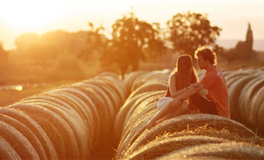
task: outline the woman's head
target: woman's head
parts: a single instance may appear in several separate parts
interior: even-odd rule
[[[180,70],[181,71],[186,71],[186,72],[190,70],[191,67],[193,67],[192,59],[191,56],[187,55],[182,55],[178,57],[176,66],[178,71]]]
[[[177,90],[179,90],[187,86],[191,83],[197,82],[197,78],[196,74],[194,70],[192,59],[193,58],[189,55],[182,55],[178,57],[176,66],[177,70],[176,75],[176,86]]]

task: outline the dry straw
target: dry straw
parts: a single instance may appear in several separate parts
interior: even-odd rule
[[[243,117],[249,117],[251,110],[251,106],[249,106],[251,100],[254,95],[259,89],[260,87],[264,86],[264,81],[263,77],[258,77],[254,79],[253,79],[246,84],[243,88],[241,92],[244,93],[240,95],[239,100],[239,110],[240,110]]]
[[[153,141],[180,137],[187,136],[200,136],[213,137],[227,140],[232,141],[242,142],[246,142],[258,145],[260,145],[264,146],[264,139],[261,138],[257,136],[255,137],[242,137],[237,134],[239,133],[229,132],[229,131],[225,129],[221,130],[213,128],[208,127],[208,125],[204,125],[197,128],[189,128],[185,130],[173,132],[164,132],[164,134],[158,135],[157,135]],[[148,144],[153,142],[151,141],[150,141],[146,143],[142,143],[143,139],[140,138],[143,136],[140,136],[127,150],[125,154],[125,156],[132,154],[138,150],[140,150],[146,145],[150,145]]]
[[[60,115],[55,112],[51,110],[38,105],[29,104],[25,104],[21,103],[23,104],[16,104],[11,107],[15,109],[23,112],[28,116],[29,116],[37,122],[44,130],[49,136],[56,149],[58,156],[63,158],[70,157],[70,158],[79,157],[78,148],[77,142],[73,132],[69,125]]]
[[[149,91],[154,91],[165,90],[163,91],[167,90],[167,88],[168,84],[166,83],[161,83],[154,82],[150,83],[146,83],[141,86],[135,90],[135,91],[130,94],[129,98],[131,98],[141,93]]]
[[[264,148],[252,144],[240,142],[226,142],[222,143],[219,143],[200,145],[186,148],[169,153],[164,155],[159,158],[156,159],[161,160],[170,160],[174,159],[175,160],[190,159],[195,157],[199,159],[201,159],[198,157],[203,157],[203,159],[234,159],[239,160],[239,159],[243,160],[248,159],[246,160],[259,159],[264,159]]]
[[[181,115],[165,121],[155,126],[149,130],[145,130],[142,134],[142,128],[145,126],[131,127],[126,127],[130,130],[124,132],[130,132],[130,134],[124,134],[121,140],[120,144],[121,144],[119,149],[121,149],[118,154],[118,158],[122,158],[127,151],[131,146],[135,150],[140,146],[144,145],[148,143],[153,140],[155,140],[157,136],[162,135],[166,133],[170,133],[179,132],[186,130],[194,130],[202,126],[207,125],[207,127],[212,128],[216,130],[221,131],[224,129],[231,133],[235,133],[239,135],[236,135],[243,138],[253,139],[258,136],[242,124],[230,119],[220,116],[205,114],[198,114],[190,115]],[[144,120],[140,121],[147,121],[149,117],[145,115]],[[148,114],[149,116],[153,116],[155,113]],[[135,125],[137,124],[146,125],[141,123],[136,122]],[[138,136],[127,136],[131,134]]]
[[[145,94],[145,95],[139,98],[138,99],[130,108],[128,113],[127,114],[125,121],[125,123],[123,124],[127,125],[127,123],[136,112],[136,114],[138,113],[143,114],[141,113],[145,111],[144,110],[149,104],[154,102],[156,104],[155,102],[158,102],[158,99],[163,96],[164,96],[165,91],[164,93],[163,89],[162,91],[151,91],[147,92],[150,94]]]
[[[251,80],[257,77],[255,76],[242,76],[240,75],[238,80],[237,80],[230,85],[228,89],[229,97],[230,112],[232,120],[233,119],[239,121],[244,118],[247,118],[245,117],[241,117],[241,115],[238,104],[239,98],[240,95],[244,93],[242,92],[241,92],[244,86]]]
[[[143,146],[134,152],[125,154],[125,159],[136,159],[134,160],[143,159],[153,159],[164,155],[173,151],[181,149],[192,146],[204,144],[213,143],[218,143],[227,142],[228,140],[223,139],[214,137],[204,136],[184,136],[180,137],[173,137],[161,139],[158,139],[154,140],[147,144]]]
[[[22,112],[17,110],[13,108],[3,107],[4,108],[0,108],[0,112],[5,115],[10,117],[20,122],[26,126],[29,130],[31,130],[38,139],[42,145],[45,151],[48,160],[49,159],[58,159],[58,156],[55,147],[52,142],[50,138],[40,125],[33,119]],[[7,148],[3,149],[5,150],[1,149],[1,153],[0,155],[4,156],[5,155],[11,158],[7,158],[9,159],[16,159],[18,153],[14,154],[13,153],[15,152],[12,146],[11,146],[7,140],[4,141],[10,145],[8,148],[8,145],[2,146]],[[4,133],[2,129],[0,133]],[[5,142],[1,140],[1,144]],[[12,147],[12,150],[9,148]],[[4,151],[8,151],[7,153]],[[13,141],[12,139],[11,143]],[[15,155],[14,156],[14,157],[11,156]],[[5,159],[5,157],[2,158]]]
[[[228,74],[225,75],[225,79],[227,84],[227,88],[228,87],[234,82],[240,78],[241,76],[244,77],[242,76],[247,76],[250,74],[245,71],[228,71]]]
[[[98,76],[93,79],[80,82],[75,84],[62,86],[58,88],[47,91],[40,94],[25,98],[16,103],[0,109],[0,159],[87,159],[96,148],[110,137],[115,117],[126,97],[127,92],[124,84],[116,74],[106,73]]]
[[[127,89],[129,95],[132,91],[132,87],[137,80],[137,78],[141,77],[143,74],[143,76],[148,73],[150,72],[148,71],[134,71],[136,72],[132,72],[130,73],[125,75],[124,83]]]
[[[87,137],[88,136],[91,136],[92,138],[92,132],[88,132],[88,128],[87,127],[83,120],[80,117],[77,112],[67,110],[60,106],[53,103],[42,101],[35,100],[33,101],[24,101],[20,104],[27,104],[35,106],[40,106],[51,111],[55,113],[59,116],[68,124],[74,135],[75,140],[76,138],[77,147],[79,154],[80,157],[86,157],[87,143],[89,143]]]
[[[133,144],[134,140],[139,136],[140,136],[143,131],[144,131],[143,128],[145,126],[149,119],[153,117],[153,116],[156,112],[156,104],[154,104],[152,105],[146,106],[145,112],[144,116],[140,116],[143,118],[138,118],[138,119],[137,123],[130,127],[129,128],[128,124],[126,129],[124,129],[122,136],[121,134],[121,139],[119,144],[118,147],[116,155],[117,159],[121,158],[124,153],[129,146]]]
[[[121,136],[122,130],[123,132],[123,127],[125,123],[128,113],[133,106],[138,106],[141,102],[142,104],[142,100],[146,99],[153,96],[158,95],[162,96],[165,95],[165,91],[148,91],[150,92],[145,92],[135,96],[136,97],[130,98],[129,97],[121,108],[116,117],[114,125],[115,139],[119,141]]]

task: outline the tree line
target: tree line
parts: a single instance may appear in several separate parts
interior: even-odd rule
[[[35,60],[36,63],[44,64],[48,61],[56,59],[59,55],[63,54],[66,56],[69,54],[77,56],[82,61],[88,61],[95,57],[99,58],[102,66],[112,66],[119,70],[122,76],[126,73],[129,67],[134,71],[138,70],[140,61],[148,61],[154,58],[169,52],[177,52],[180,54],[188,54],[192,56],[194,55],[194,51],[199,47],[205,45],[211,46],[215,51],[221,53],[223,48],[215,44],[216,41],[219,36],[222,29],[217,26],[213,26],[211,25],[207,14],[196,13],[188,11],[187,13],[176,13],[166,24],[166,28],[161,28],[160,23],[153,23],[151,24],[143,20],[139,20],[133,12],[128,13],[119,19],[118,18],[112,26],[111,38],[107,38],[103,33],[104,28],[102,25],[99,27],[95,27],[92,22],[87,23],[91,30],[85,31],[80,31],[75,33],[71,33],[64,31],[54,31],[46,33],[41,36],[33,33],[26,33],[21,35],[15,40],[16,48],[16,52],[24,56],[28,56]],[[0,48],[0,57],[4,55],[7,56],[7,52]]]

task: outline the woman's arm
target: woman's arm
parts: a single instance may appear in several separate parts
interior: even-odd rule
[[[182,89],[177,91],[176,88],[176,83],[175,74],[174,74],[170,76],[170,80],[169,85],[170,83],[169,87],[172,99],[173,98],[174,98],[180,95],[181,94],[183,94],[187,89],[188,88],[184,88]]]

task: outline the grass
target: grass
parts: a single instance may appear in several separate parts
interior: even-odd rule
[[[74,83],[76,81],[57,81],[59,82],[50,83],[42,85],[37,86],[35,87],[31,87],[23,88],[21,91],[17,90],[4,90],[0,91],[0,107],[3,107],[14,103],[26,97],[41,93],[41,92],[45,92],[46,90],[50,90],[50,89],[58,87],[62,85]]]
[[[6,63],[0,64],[0,86],[17,85],[26,86],[21,91],[13,90],[0,90],[0,107],[6,106],[11,104],[25,97],[40,93],[46,90],[50,89],[66,84],[72,83],[93,77],[98,74],[98,64],[96,61],[85,64],[74,57],[65,57],[60,59],[53,62],[47,63],[45,65],[41,65],[31,61],[22,59],[11,59]]]

